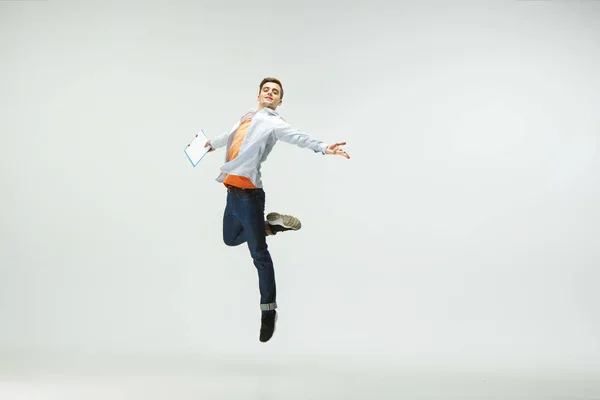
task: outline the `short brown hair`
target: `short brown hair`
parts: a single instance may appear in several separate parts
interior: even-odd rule
[[[268,77],[263,79],[259,87],[259,93],[260,93],[264,84],[269,83],[275,83],[279,85],[281,89],[281,99],[283,99],[284,92],[283,87],[280,81],[276,78],[270,77]]]

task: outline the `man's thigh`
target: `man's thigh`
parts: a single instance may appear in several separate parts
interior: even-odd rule
[[[244,230],[245,236],[251,251],[266,249],[266,243],[265,220],[264,214],[265,204],[265,195],[263,190],[256,190],[240,198],[240,203],[236,210],[239,208],[239,212],[237,212]]]
[[[230,246],[236,246],[246,241],[243,225],[241,220],[235,212],[235,194],[231,193],[228,193],[227,200],[227,204],[224,212],[223,221],[223,241]]]

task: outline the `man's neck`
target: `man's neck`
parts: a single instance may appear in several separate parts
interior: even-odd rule
[[[275,112],[276,110],[263,105],[259,104],[256,110],[257,112],[262,110],[263,109],[267,108],[270,109],[270,110]]]

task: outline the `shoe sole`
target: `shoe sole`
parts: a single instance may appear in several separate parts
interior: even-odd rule
[[[266,219],[270,225],[279,225],[289,229],[295,230],[299,230],[301,227],[301,223],[299,219],[295,217],[288,215],[284,215],[274,212],[267,214]]]

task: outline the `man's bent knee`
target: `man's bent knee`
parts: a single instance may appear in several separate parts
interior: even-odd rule
[[[226,238],[224,236],[223,241],[227,246],[236,247],[234,246],[238,246],[242,243],[237,243],[234,239]]]

